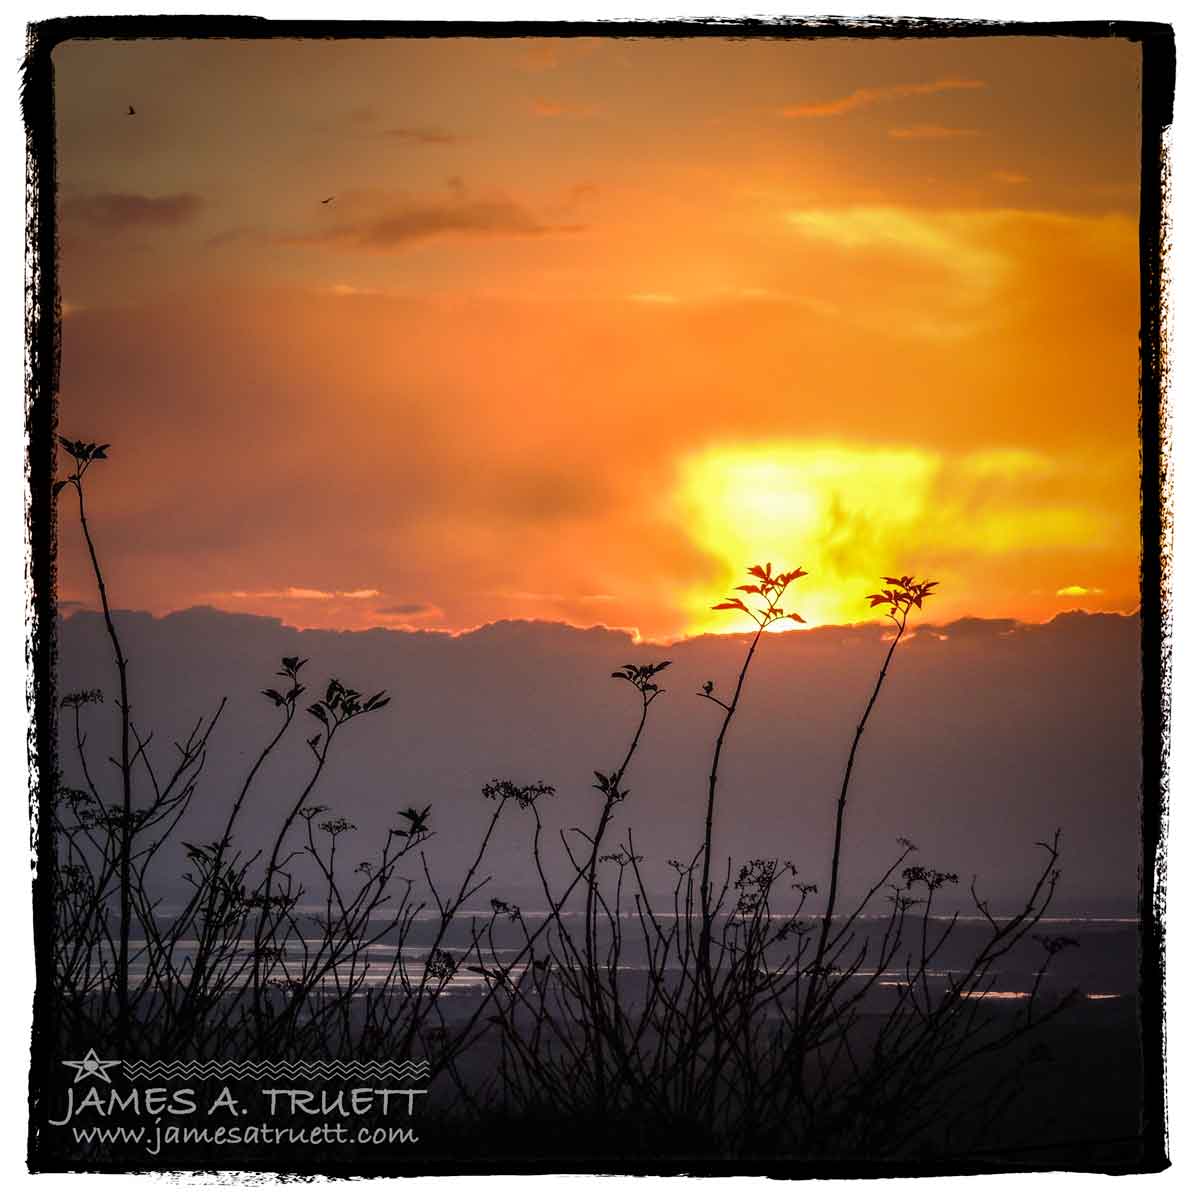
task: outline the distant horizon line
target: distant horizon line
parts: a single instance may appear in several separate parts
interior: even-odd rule
[[[196,604],[158,614],[146,609],[113,607],[113,615],[143,616],[158,621],[194,613],[211,613],[226,617],[266,621],[298,633],[364,634],[381,632],[402,635],[424,635],[456,639],[501,626],[544,626],[586,632],[598,631],[625,635],[636,645],[667,647],[708,638],[744,638],[754,636],[754,630],[706,631],[675,636],[643,638],[637,628],[596,622],[585,625],[561,619],[516,617],[503,617],[462,628],[373,625],[358,628],[315,625],[294,625],[278,615],[224,608],[211,604]],[[919,637],[922,630],[942,632],[964,623],[991,624],[1033,628],[1049,625],[1068,616],[1141,618],[1141,605],[1127,611],[1113,610],[1064,609],[1041,621],[1011,617],[986,617],[967,614],[941,623],[924,622],[916,625],[905,637]],[[858,622],[816,624],[770,631],[774,636],[811,634],[828,630],[859,631],[874,628],[887,630],[885,621],[868,619]],[[102,616],[102,609],[77,601],[55,601],[56,613],[62,621],[85,615]]]

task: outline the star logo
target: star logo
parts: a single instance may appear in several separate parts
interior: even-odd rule
[[[112,1082],[108,1073],[109,1068],[120,1065],[121,1060],[101,1060],[94,1049],[90,1049],[82,1060],[62,1060],[64,1066],[75,1068],[76,1072],[74,1082],[79,1082],[84,1079],[94,1077],[104,1082]]]

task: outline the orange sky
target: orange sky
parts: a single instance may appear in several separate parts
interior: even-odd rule
[[[789,599],[811,623],[863,620],[878,574],[907,572],[942,580],[933,619],[972,615],[1044,619],[1067,607],[1130,611],[1138,603],[1138,48],[1125,42],[1041,39],[738,41],[703,39],[67,43],[56,51],[63,338],[60,431],[114,446],[89,479],[91,503],[118,604],[160,613],[197,604],[272,614],[302,626],[462,629],[508,616],[630,627],[658,640],[738,623],[709,609],[753,560],[806,568]],[[59,598],[95,602],[77,532],[62,522]]]

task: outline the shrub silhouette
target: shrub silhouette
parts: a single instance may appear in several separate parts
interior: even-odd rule
[[[219,837],[200,845],[180,841],[175,832],[192,802],[225,701],[159,761],[150,732],[135,723],[125,656],[87,516],[85,477],[110,446],[59,439],[75,468],[54,489],[73,488],[118,680],[116,795],[100,784],[80,714],[104,698],[93,689],[61,699],[82,787],[60,787],[52,831],[56,846],[53,1039],[63,1051],[107,1042],[115,1028],[120,1057],[426,1059],[450,1090],[442,1102],[474,1130],[532,1131],[563,1126],[596,1132],[584,1151],[611,1150],[607,1131],[625,1130],[631,1152],[890,1159],[973,1143],[1012,1098],[1018,1079],[1007,1068],[965,1100],[963,1089],[982,1065],[1053,1018],[1073,997],[1042,1001],[1041,981],[1071,940],[1037,935],[1059,879],[1059,834],[1039,845],[1044,857],[1016,914],[997,918],[971,882],[970,894],[984,930],[959,973],[944,973],[935,965],[952,937],[963,937],[957,912],[939,923],[934,899],[958,875],[911,861],[918,849],[906,839],[866,893],[838,906],[855,759],[909,622],[938,585],[909,576],[886,577],[869,605],[884,608],[894,630],[851,742],[835,803],[828,879],[807,883],[790,860],[765,857],[714,871],[713,821],[720,794],[722,758],[765,631],[783,620],[803,621],[781,601],[806,572],[752,565],[747,582],[715,608],[748,614],[756,627],[731,690],[704,680],[695,695],[719,708],[699,845],[690,860],[675,859],[671,910],[655,912],[631,822],[613,839],[618,810],[635,799],[629,774],[672,663],[626,663],[611,675],[634,692],[633,729],[618,766],[592,772],[599,806],[591,830],[548,830],[543,810],[555,803],[554,785],[494,778],[480,789],[490,812],[472,861],[454,888],[439,891],[425,852],[434,832],[433,805],[399,811],[373,859],[348,864],[338,842],[354,825],[313,800],[344,728],[389,705],[384,691],[365,694],[333,677],[312,702],[304,658],[285,656],[265,697],[279,721],[229,801]],[[305,740],[311,769],[266,848],[241,845],[239,819],[264,770],[302,716],[314,722]],[[529,824],[529,854],[546,908],[536,918],[489,889],[484,861],[502,817],[513,811]],[[1025,1003],[1006,1019],[986,999],[1004,962],[1017,946],[1036,938],[1044,955]],[[151,866],[167,852],[185,853],[185,903],[171,912],[153,891]],[[466,974],[480,981],[475,999],[455,1017],[445,993]],[[426,895],[397,871],[405,860],[419,862]],[[313,907],[296,863],[320,882]],[[467,914],[468,903],[487,896],[483,917]],[[428,917],[431,931],[414,938],[414,923]]]

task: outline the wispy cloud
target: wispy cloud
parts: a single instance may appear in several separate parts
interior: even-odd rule
[[[780,116],[788,118],[818,118],[838,116],[882,103],[909,97],[931,95],[949,91],[984,88],[986,84],[981,80],[949,78],[930,82],[859,88],[846,95],[827,101],[789,106],[777,111]]]
[[[884,328],[907,337],[944,342],[978,334],[996,322],[998,291],[1012,280],[1019,259],[1013,253],[1012,236],[1021,223],[1005,210],[943,210],[929,213],[918,208],[883,205],[864,205],[833,209],[795,210],[786,215],[791,227],[816,247],[822,245],[857,262],[858,268],[883,281],[896,277],[896,269],[902,269],[910,296],[923,289],[927,302],[916,306],[881,288],[879,302],[859,305],[848,318],[866,328]]]
[[[632,293],[623,297],[626,301],[649,306],[672,307],[680,306],[701,307],[712,309],[757,304],[796,306],[823,316],[836,316],[839,310],[836,306],[826,301],[802,295],[756,286],[743,286],[707,290],[684,295],[676,292],[650,291]]]
[[[345,220],[306,234],[286,235],[275,240],[285,245],[339,245],[347,249],[374,252],[390,252],[400,250],[411,244],[441,236],[462,236],[523,237],[580,232],[583,226],[546,223],[522,206],[508,199],[456,199],[448,201],[440,200],[397,202],[355,219]]]
[[[303,601],[327,601],[337,599],[359,600],[372,599],[382,595],[378,589],[337,590],[333,591],[311,588],[291,586],[282,589],[257,591],[236,590],[216,595],[237,599],[281,599]]]
[[[516,65],[523,71],[538,74],[556,70],[598,53],[611,50],[612,39],[578,38],[554,38],[550,39],[522,39],[513,43],[519,48],[515,58]]]
[[[392,140],[415,145],[437,146],[456,145],[468,140],[462,136],[435,128],[421,127],[394,127],[382,131],[382,136]]]
[[[1005,267],[1005,258],[987,242],[997,218],[990,214],[943,212],[931,214],[890,206],[855,206],[846,209],[796,210],[787,214],[790,225],[805,236],[850,250],[891,250],[938,262],[978,287],[992,284]]]
[[[547,601],[557,603],[565,602],[568,598],[565,594],[526,590],[505,590],[501,589],[490,594],[508,600],[523,602],[536,602]]]
[[[894,139],[905,140],[947,140],[980,136],[979,129],[950,127],[936,124],[919,124],[911,126],[889,129],[889,136]]]
[[[595,113],[595,106],[554,100],[543,97],[537,97],[530,104],[531,110],[538,116],[551,118],[565,116],[586,116]]]
[[[66,220],[83,223],[110,235],[151,228],[174,228],[189,222],[198,215],[204,206],[203,198],[195,193],[188,192],[157,196],[135,193],[100,193],[67,197],[63,204],[63,215]]]
[[[358,286],[341,282],[330,285],[326,288],[320,289],[323,293],[339,297],[371,297],[380,296],[385,294],[382,289]]]
[[[445,620],[445,613],[441,608],[430,602],[413,601],[374,608],[371,614],[372,618],[388,628],[414,630],[420,628],[429,628],[429,623]]]
[[[991,172],[991,178],[999,182],[1015,186],[1027,184],[1031,182],[1031,178],[1027,175],[1019,172],[1004,170],[995,170]]]

